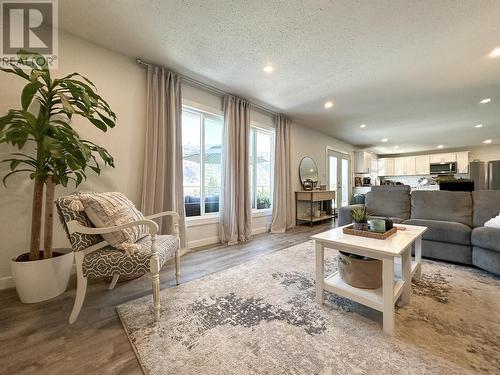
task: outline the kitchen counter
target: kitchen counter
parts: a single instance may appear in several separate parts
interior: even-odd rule
[[[428,185],[422,186],[418,185],[420,186],[413,186],[411,187],[411,191],[431,191],[440,190],[440,189],[439,185]]]

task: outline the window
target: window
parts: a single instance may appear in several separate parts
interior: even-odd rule
[[[185,211],[187,217],[196,216],[218,212],[221,183],[221,153],[223,120],[222,116],[215,115],[188,107],[183,107],[182,118],[183,175]]]
[[[269,130],[252,125],[250,136],[250,165],[251,181],[252,203],[252,208],[257,210],[270,208],[272,203],[273,172],[274,156],[274,131]]]

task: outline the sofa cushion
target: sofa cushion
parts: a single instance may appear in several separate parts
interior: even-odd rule
[[[471,240],[470,240],[472,228],[464,224],[453,222],[434,220],[416,219],[404,220],[404,224],[420,226],[424,226],[429,229],[423,234],[423,239],[427,240],[444,242],[462,245],[471,245]]]
[[[472,197],[470,192],[442,191],[414,191],[411,195],[411,219],[422,219],[462,223],[468,226],[472,226]]]
[[[444,242],[427,240],[422,240],[422,256],[428,258],[437,259],[452,262],[471,265],[472,263],[472,247],[469,245],[462,245]]]
[[[472,192],[473,206],[473,227],[482,227],[485,222],[496,216],[500,213],[500,190],[480,190]]]
[[[388,189],[376,189],[366,193],[365,205],[371,215],[375,216],[400,218],[404,220],[410,218],[410,192],[405,189],[398,190]]]
[[[496,228],[484,227],[477,227],[479,228],[474,228],[472,232],[471,241],[474,246],[483,248],[495,251],[500,252],[500,229]]]

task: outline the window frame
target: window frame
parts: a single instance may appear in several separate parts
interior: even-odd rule
[[[222,126],[224,126],[224,116],[220,114],[214,113],[201,108],[198,108],[190,104],[184,103],[181,109],[183,113],[185,111],[195,115],[200,116],[200,192],[200,215],[196,216],[186,216],[186,220],[190,220],[203,218],[218,217],[220,210],[220,193],[219,196],[219,211],[209,213],[205,213],[205,165],[204,161],[205,157],[205,118],[221,122]],[[184,180],[183,182],[183,191],[184,189]],[[220,182],[222,185],[222,180]]]
[[[253,169],[251,177],[252,212],[256,216],[260,216],[272,212],[273,203],[274,181],[274,166],[275,156],[276,132],[274,127],[255,121],[250,121],[250,134],[252,149],[249,148],[249,159],[253,164]],[[257,131],[271,136],[270,169],[270,200],[271,206],[268,208],[257,209],[257,167],[256,169],[257,162]],[[250,155],[252,155],[252,160],[250,160]]]

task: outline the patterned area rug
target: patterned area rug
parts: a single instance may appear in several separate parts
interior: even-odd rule
[[[384,335],[381,328],[381,313],[327,292],[324,306],[316,305],[314,298],[314,253],[311,241],[273,253],[252,262],[181,285],[161,291],[162,312],[160,321],[154,324],[150,310],[151,300],[149,296],[121,305],[117,310],[145,374],[417,374],[498,373],[500,366],[500,279],[476,269],[438,262],[424,261],[422,280],[413,284],[412,304],[396,309],[396,334],[392,337]],[[326,249],[328,274],[337,268],[336,251]]]

